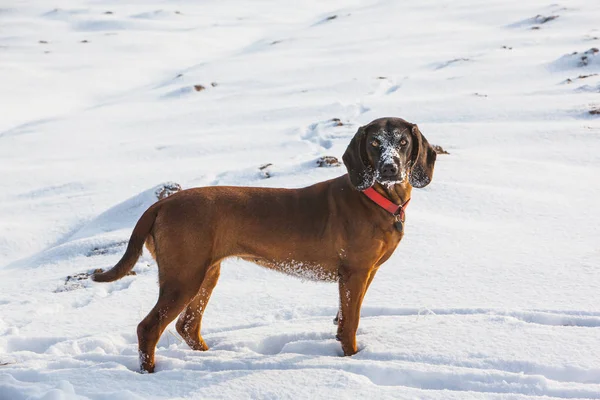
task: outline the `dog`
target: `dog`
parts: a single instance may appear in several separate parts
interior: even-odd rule
[[[156,305],[137,327],[141,372],[152,373],[155,368],[154,354],[156,345],[165,328],[180,314],[175,328],[192,350],[208,350],[200,332],[203,314],[220,274],[221,261],[229,257],[238,257],[265,267],[307,279],[335,282],[339,285],[339,311],[334,321],[337,325],[337,336],[346,357],[357,353],[356,335],[363,298],[379,267],[392,255],[404,233],[404,215],[413,187],[423,188],[432,180],[436,153],[416,125],[399,118],[379,118],[358,129],[343,155],[348,174],[304,188],[294,189],[216,186],[184,190],[157,202],[144,212],[134,228],[124,255],[112,269],[94,274],[91,278],[97,282],[110,282],[122,278],[132,269],[141,254],[144,244],[157,262],[159,279],[159,296]]]

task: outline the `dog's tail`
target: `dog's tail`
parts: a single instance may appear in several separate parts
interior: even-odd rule
[[[125,276],[134,266],[142,252],[144,244],[154,224],[159,209],[155,205],[146,210],[139,220],[134,228],[124,255],[113,268],[107,271],[93,274],[91,280],[98,282],[111,282],[119,279]]]

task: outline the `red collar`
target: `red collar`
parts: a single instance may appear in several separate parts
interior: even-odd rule
[[[379,193],[371,187],[361,192],[378,205],[387,211],[395,216],[399,216],[402,221],[404,220],[404,216],[405,210],[408,205],[410,198],[402,205],[398,205],[394,203]]]

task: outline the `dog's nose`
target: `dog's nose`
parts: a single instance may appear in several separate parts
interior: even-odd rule
[[[383,176],[396,176],[398,173],[398,166],[392,163],[387,163],[382,166],[382,167],[380,171]]]

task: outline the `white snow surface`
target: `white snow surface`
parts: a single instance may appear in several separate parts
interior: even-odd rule
[[[251,1],[20,0],[0,5],[0,388],[0,399],[338,399],[342,398],[461,399],[600,398],[600,116],[589,113],[600,101],[600,54],[590,49],[600,47],[600,2],[592,0],[553,1],[395,0]],[[317,168],[315,161],[324,154],[340,158],[357,127],[381,116],[397,116],[416,123],[431,143],[441,145],[452,154],[439,156],[431,185],[413,192],[404,238],[392,258],[381,268],[364,301],[357,339],[360,351],[354,357],[342,357],[332,321],[338,306],[337,285],[291,278],[239,260],[227,260],[203,320],[203,337],[211,348],[208,352],[191,351],[170,325],[158,344],[156,374],[138,373],[136,326],[157,301],[157,266],[146,252],[134,268],[137,274],[106,285],[85,280],[65,283],[66,276],[112,266],[121,256],[136,219],[155,199],[152,191],[163,182],[174,181],[186,188],[210,185],[300,187],[344,174],[345,167]]]

